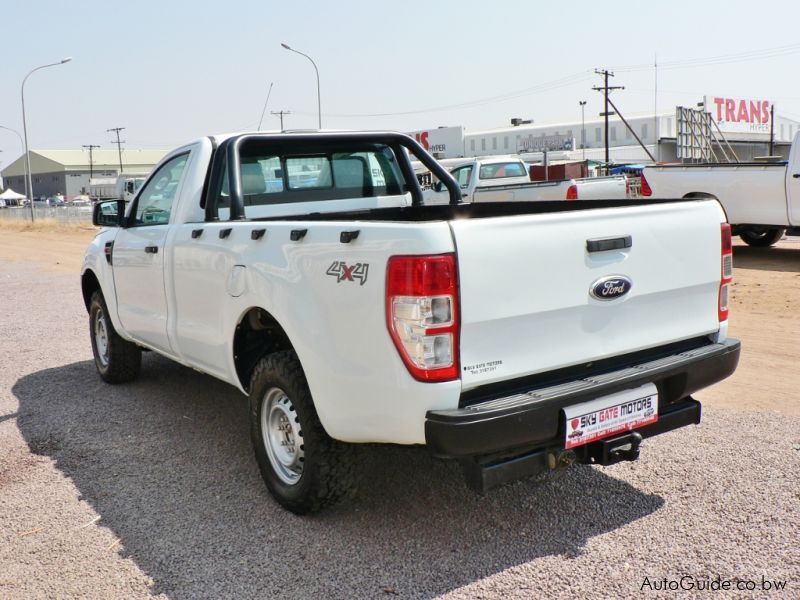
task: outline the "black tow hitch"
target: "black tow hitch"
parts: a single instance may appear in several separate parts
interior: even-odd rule
[[[633,461],[639,458],[640,450],[640,446],[643,438],[640,433],[634,431],[614,437],[589,444],[585,447],[585,453],[581,461],[593,464],[597,464],[605,466],[612,465],[624,461]]]

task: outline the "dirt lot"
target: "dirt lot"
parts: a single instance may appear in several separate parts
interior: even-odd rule
[[[767,251],[736,246],[730,334],[743,341],[741,366],[731,379],[699,395],[706,408],[702,425],[647,440],[640,461],[607,468],[579,467],[501,488],[482,497],[465,490],[457,465],[432,459],[422,449],[368,448],[361,453],[362,490],[354,501],[312,518],[296,518],[275,506],[261,483],[249,444],[245,400],[230,387],[152,354],[146,356],[141,379],[132,385],[111,387],[101,383],[94,372],[77,281],[82,252],[93,232],[19,232],[0,228],[0,458],[0,597],[214,597],[316,597],[589,598],[679,596],[652,588],[662,578],[752,580],[759,590],[718,596],[759,597],[765,580],[786,580],[788,587],[765,597],[800,597],[800,513],[800,403],[798,397],[800,242],[786,241]]]

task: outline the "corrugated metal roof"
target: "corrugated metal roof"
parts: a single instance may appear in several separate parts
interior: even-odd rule
[[[89,171],[89,151],[73,150],[35,150],[31,149],[31,168],[32,174],[64,171]],[[123,167],[128,166],[137,166],[154,167],[166,154],[168,150],[142,149],[123,149],[122,156]],[[102,149],[93,151],[93,170],[119,170],[119,157],[117,149]],[[1,174],[5,177],[19,176],[24,173],[24,154],[3,169]]]
[[[32,150],[31,152],[61,164],[66,168],[78,168],[82,169],[88,166],[89,160],[89,151],[71,150]],[[156,164],[166,154],[167,150],[122,149],[122,165]],[[96,167],[110,167],[119,166],[119,155],[117,149],[95,149],[93,153],[93,162]]]

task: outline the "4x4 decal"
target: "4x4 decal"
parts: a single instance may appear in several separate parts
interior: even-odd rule
[[[349,281],[353,282],[358,280],[362,286],[366,283],[368,275],[369,263],[357,263],[348,266],[344,261],[334,261],[327,270],[326,274],[337,278],[337,283],[344,281]]]

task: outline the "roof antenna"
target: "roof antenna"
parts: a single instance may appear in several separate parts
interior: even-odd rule
[[[271,92],[274,82],[271,82],[269,88],[268,92],[262,112],[261,118],[259,122],[258,129],[256,130],[260,131],[264,116],[266,112],[267,106],[271,93]]]

